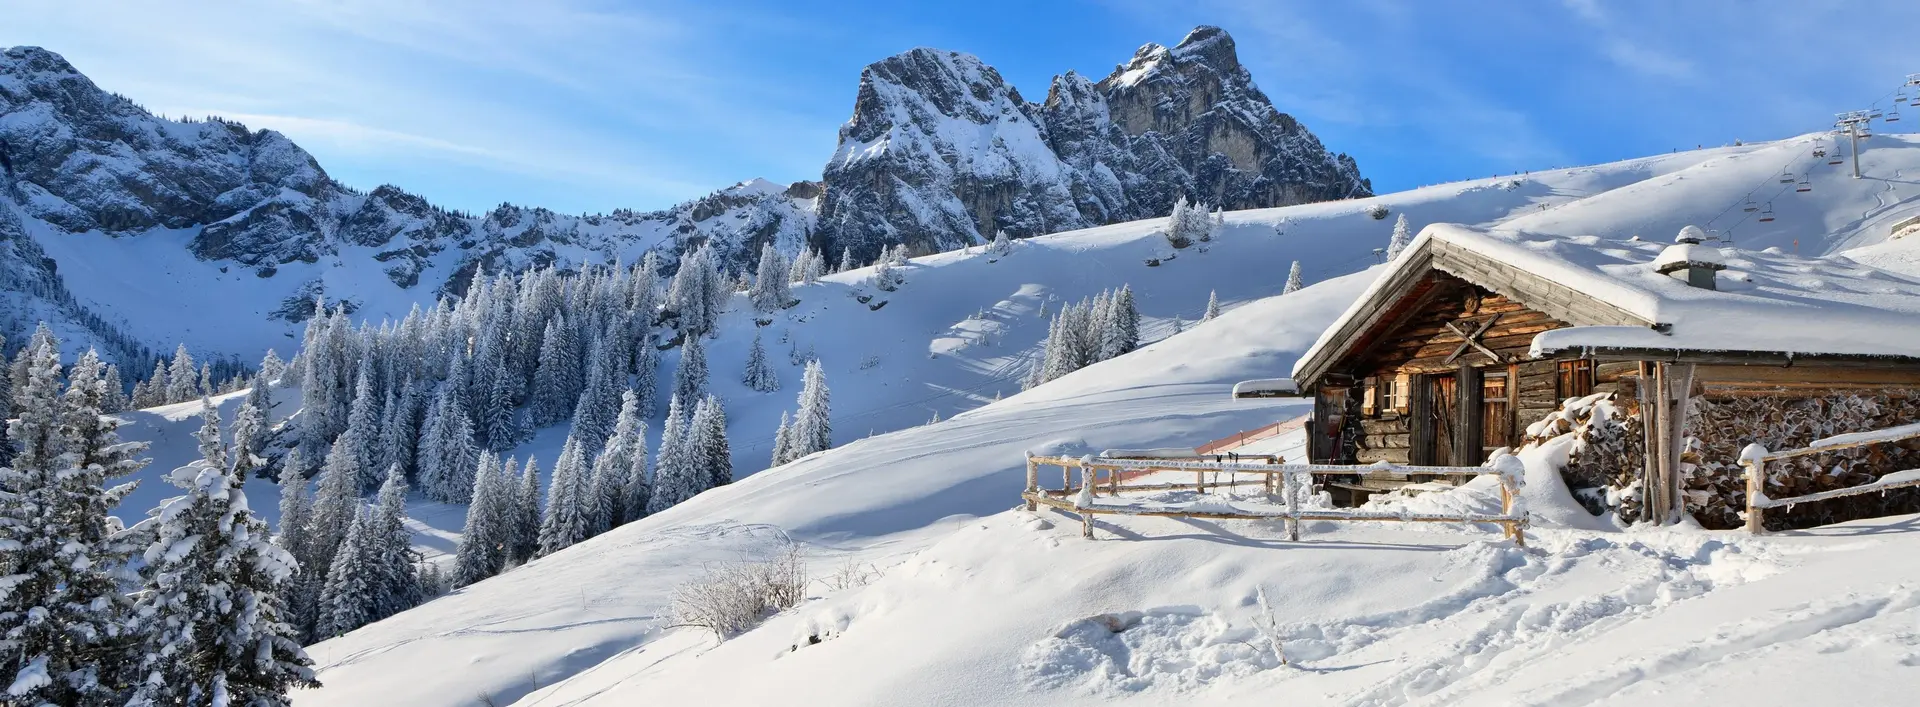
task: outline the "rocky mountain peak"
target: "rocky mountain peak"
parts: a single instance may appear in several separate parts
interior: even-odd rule
[[[854,117],[841,130],[841,144],[823,176],[826,190],[817,242],[869,258],[885,245],[904,241],[925,251],[976,243],[1003,229],[1016,237],[1161,215],[1182,195],[1233,210],[1371,195],[1371,189],[1349,157],[1329,153],[1305,127],[1273,107],[1240,62],[1231,36],[1219,27],[1201,26],[1172,48],[1150,42],[1098,83],[1071,71],[1054,78],[1043,105],[1029,104],[990,67],[971,55],[921,48],[871,64],[863,74]]]

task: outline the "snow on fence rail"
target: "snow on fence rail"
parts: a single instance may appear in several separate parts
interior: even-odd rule
[[[1920,438],[1920,422],[1877,430],[1843,434],[1816,440],[1803,448],[1771,452],[1757,444],[1749,444],[1740,454],[1739,462],[1745,469],[1747,493],[1746,530],[1756,534],[1763,532],[1764,509],[1788,507],[1798,504],[1877,492],[1882,493],[1897,488],[1920,487],[1920,469],[1895,472],[1883,476],[1870,483],[1783,499],[1769,498],[1764,491],[1765,467],[1768,462],[1904,440]]]
[[[1523,546],[1527,515],[1519,501],[1524,468],[1516,457],[1502,456],[1490,467],[1409,466],[1383,462],[1367,465],[1293,464],[1263,462],[1255,458],[1238,460],[1097,458],[1027,455],[1026,510],[1033,511],[1042,505],[1080,515],[1084,537],[1092,539],[1094,514],[1215,519],[1284,519],[1290,540],[1298,541],[1300,521],[1378,521],[1488,523],[1501,525],[1504,536]],[[1499,479],[1502,502],[1501,514],[1384,512],[1343,509],[1303,509],[1300,496],[1311,488],[1313,474],[1363,474],[1379,472],[1462,477],[1494,476]],[[1210,488],[1259,485],[1268,496],[1280,495],[1281,507],[1268,509],[1246,508],[1205,500],[1174,507],[1158,508],[1099,502],[1095,499],[1103,492],[1110,499],[1125,492],[1191,489],[1203,494]],[[1124,483],[1147,473],[1191,471],[1197,475],[1193,483]],[[1059,489],[1042,488],[1040,481],[1040,466],[1060,466],[1063,481]],[[1259,476],[1253,480],[1238,480],[1238,473]],[[1218,478],[1223,471],[1235,475],[1224,482]],[[1074,484],[1073,469],[1080,469],[1078,486]]]

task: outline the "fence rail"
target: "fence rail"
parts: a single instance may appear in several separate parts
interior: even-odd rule
[[[1764,532],[1764,513],[1766,509],[1788,507],[1799,504],[1920,486],[1920,470],[1910,470],[1891,473],[1867,484],[1786,498],[1771,498],[1765,492],[1765,467],[1768,462],[1920,438],[1920,424],[1910,424],[1879,430],[1839,435],[1814,441],[1806,447],[1779,451],[1769,451],[1757,444],[1750,444],[1741,453],[1739,463],[1744,467],[1747,486],[1746,530],[1755,534]]]
[[[1289,539],[1298,541],[1300,521],[1375,521],[1488,523],[1501,525],[1504,536],[1523,546],[1527,515],[1518,502],[1523,469],[1517,459],[1503,456],[1492,468],[1397,465],[1383,462],[1369,465],[1289,464],[1242,460],[1125,459],[1028,455],[1026,488],[1022,495],[1030,512],[1044,506],[1080,515],[1084,537],[1093,538],[1093,516],[1101,514],[1216,519],[1284,519]],[[1302,508],[1302,493],[1310,490],[1314,474],[1368,474],[1391,473],[1462,477],[1494,476],[1499,479],[1502,504],[1501,514],[1462,513],[1428,514]],[[1190,488],[1203,495],[1208,489],[1259,485],[1268,496],[1281,496],[1278,509],[1247,509],[1209,505],[1185,508],[1147,508],[1096,501],[1101,494],[1111,498],[1128,492],[1172,490]],[[1126,483],[1148,473],[1193,471],[1196,479],[1191,483]],[[1061,470],[1061,487],[1054,489],[1044,488],[1039,480],[1042,466],[1058,466]],[[1221,473],[1259,475],[1256,480],[1218,479]],[[1075,485],[1074,470],[1079,469],[1079,484]]]

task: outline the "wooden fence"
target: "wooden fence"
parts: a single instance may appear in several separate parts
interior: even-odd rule
[[[1777,499],[1768,497],[1764,489],[1766,464],[1773,461],[1920,438],[1920,423],[1874,431],[1845,434],[1818,440],[1803,448],[1773,452],[1753,443],[1742,451],[1739,462],[1745,469],[1747,492],[1746,530],[1756,534],[1764,532],[1764,510],[1771,508],[1789,507],[1793,505],[1877,492],[1882,493],[1897,488],[1920,487],[1920,469],[1890,473],[1868,484],[1819,492],[1796,497]]]
[[[1412,466],[1381,463],[1366,465],[1279,464],[1250,460],[1231,461],[1154,459],[1123,459],[1028,455],[1026,489],[1022,495],[1030,512],[1042,505],[1076,514],[1082,519],[1084,537],[1092,539],[1094,514],[1211,519],[1284,519],[1289,539],[1298,541],[1301,521],[1377,521],[1487,523],[1501,525],[1504,536],[1523,546],[1526,514],[1518,503],[1521,468],[1517,459],[1505,456],[1494,468],[1472,467]],[[1311,490],[1313,475],[1384,473],[1459,477],[1496,476],[1499,480],[1503,510],[1497,515],[1472,513],[1440,514],[1302,508],[1302,495]],[[1277,507],[1270,509],[1221,508],[1210,504],[1184,508],[1149,508],[1096,501],[1099,496],[1116,497],[1123,493],[1191,489],[1203,494],[1212,488],[1258,486],[1269,496],[1281,496]],[[1155,472],[1193,472],[1194,482],[1128,483]],[[1062,480],[1060,489],[1042,488],[1039,472],[1043,466],[1059,466]],[[1075,484],[1073,469],[1079,469],[1079,484]],[[1257,478],[1240,480],[1242,474]]]

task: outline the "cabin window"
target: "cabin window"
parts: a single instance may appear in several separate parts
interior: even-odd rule
[[[1594,383],[1592,360],[1573,360],[1558,362],[1558,397],[1562,399],[1587,396],[1593,393]]]
[[[1483,434],[1482,447],[1488,449],[1508,446],[1509,432],[1509,381],[1506,372],[1498,372],[1488,371],[1483,374],[1482,387],[1482,430]]]
[[[1378,384],[1378,397],[1380,401],[1380,408],[1382,412],[1405,412],[1407,405],[1407,380],[1405,375],[1389,377],[1380,377]]]

